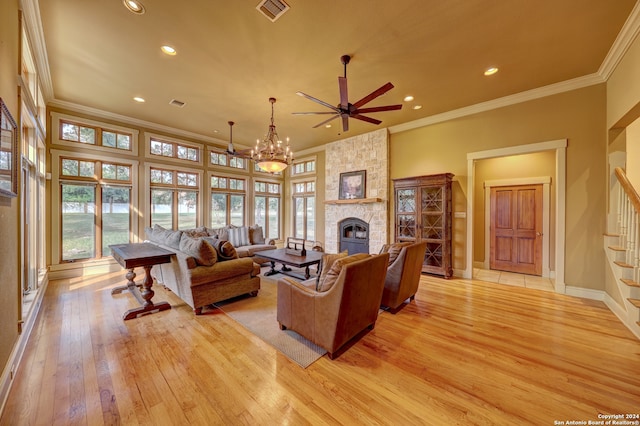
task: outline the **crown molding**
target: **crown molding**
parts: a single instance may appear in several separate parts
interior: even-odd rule
[[[609,78],[637,36],[640,31],[640,1],[635,4],[633,9],[615,40],[600,68],[598,74],[602,76],[605,81],[609,79]]]
[[[389,132],[393,134],[459,118],[529,101],[553,95],[606,82],[598,73],[576,78],[507,96],[465,107],[426,117],[402,124],[389,127]]]

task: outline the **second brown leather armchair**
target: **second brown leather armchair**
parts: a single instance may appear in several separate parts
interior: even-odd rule
[[[422,270],[427,243],[428,242],[424,241],[418,243],[398,245],[388,247],[389,251],[400,249],[396,259],[388,266],[382,298],[381,305],[390,308],[390,312],[396,313],[402,305],[405,300],[409,298],[413,300],[417,291]]]

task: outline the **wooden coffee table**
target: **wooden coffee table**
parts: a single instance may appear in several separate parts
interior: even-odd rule
[[[269,260],[271,264],[271,270],[265,273],[265,277],[279,273],[300,279],[310,279],[310,274],[309,267],[312,265],[318,265],[322,258],[323,253],[315,251],[307,251],[305,256],[299,256],[286,253],[286,249],[267,250],[258,252],[259,257],[264,258]],[[287,265],[299,268],[305,267],[304,278],[299,274],[294,273]],[[279,270],[275,269],[275,263],[281,263],[283,267]]]
[[[151,274],[151,266],[171,262],[171,256],[176,254],[150,243],[131,243],[132,244],[109,245],[113,257],[123,268],[128,269],[126,276],[128,284],[112,289],[111,295],[118,294],[125,290],[129,290],[142,306],[138,308],[130,309],[123,315],[123,319],[127,320],[154,313],[170,309],[171,305],[167,302],[153,303],[151,299],[155,295],[152,289],[153,281]],[[133,269],[137,267],[143,267],[145,272],[145,276],[141,286],[143,291],[141,293],[135,281],[136,274]]]

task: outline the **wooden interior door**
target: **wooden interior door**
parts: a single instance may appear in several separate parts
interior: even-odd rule
[[[535,275],[542,275],[542,185],[520,185],[522,186],[492,187],[490,194],[490,212],[491,216],[490,225],[490,268],[498,270]]]

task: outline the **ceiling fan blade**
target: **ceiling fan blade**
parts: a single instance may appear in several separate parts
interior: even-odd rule
[[[233,157],[238,157],[242,158],[249,159],[251,158],[250,153],[251,149],[245,149],[239,150],[233,149],[235,150],[231,151],[228,149],[218,149],[212,148],[211,152],[219,153],[223,153]]]
[[[347,132],[349,129],[349,125],[348,121],[349,115],[347,114],[343,114],[341,115],[342,119],[342,122],[343,132]]]
[[[294,112],[291,114],[296,115],[309,115],[326,114],[336,114],[336,112],[332,111],[327,111],[325,112]]]
[[[296,94],[303,97],[327,107],[331,109],[336,112],[340,112],[340,110],[336,107],[318,99],[299,91]]]
[[[351,115],[351,118],[357,119],[363,121],[371,123],[376,125],[382,123],[382,121],[369,117],[357,114],[353,115]]]
[[[245,158],[250,157],[250,156],[252,149],[250,148],[246,149],[238,150],[234,151],[236,156],[244,157]]]
[[[338,77],[339,86],[340,98],[340,107],[345,110],[348,110],[348,106],[349,102],[348,101],[347,78],[345,77]]]
[[[396,105],[393,105],[374,107],[359,109],[358,109],[353,112],[357,114],[362,113],[369,113],[387,111],[396,110],[400,110],[402,107],[401,103]]]
[[[332,117],[312,127],[315,128],[319,127],[339,117],[339,115],[337,114]]]
[[[354,107],[357,108],[366,104],[376,98],[382,95],[390,90],[394,87],[392,83],[389,82],[387,83],[371,93],[353,104]]]

